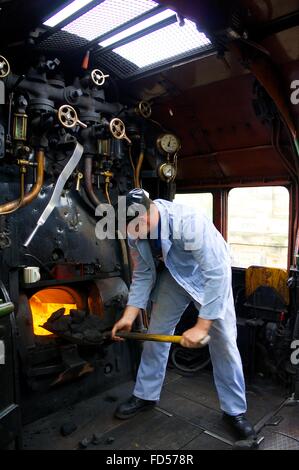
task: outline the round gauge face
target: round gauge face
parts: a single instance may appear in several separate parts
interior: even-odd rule
[[[165,178],[169,179],[173,177],[175,173],[175,168],[170,164],[165,164],[162,170],[163,174]]]
[[[174,166],[170,163],[165,163],[161,165],[159,169],[159,175],[162,180],[166,181],[170,181],[174,179],[176,175],[176,170]]]
[[[168,133],[161,135],[158,139],[157,144],[159,149],[163,152],[167,154],[172,154],[176,153],[179,149],[180,145],[180,142],[178,138],[173,134]]]

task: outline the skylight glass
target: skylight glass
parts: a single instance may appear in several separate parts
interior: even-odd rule
[[[107,47],[133,34],[141,31],[170,17],[175,15],[175,11],[168,9],[161,12],[147,19],[140,22],[133,26],[128,28],[121,32],[116,34],[110,38],[107,39],[100,42],[99,45],[103,47]]]
[[[43,24],[50,27],[54,27],[55,26],[88,4],[93,0],[75,0],[64,8],[51,17],[46,21]]]
[[[91,41],[92,40],[103,35],[108,32],[135,18],[144,13],[149,11],[158,6],[158,4],[151,0],[132,0],[128,1],[124,0],[106,0],[104,1],[61,29]]]
[[[204,33],[200,33],[197,29],[195,24],[189,20],[185,20],[185,25],[181,26],[177,23],[165,27],[128,43],[113,50],[117,54],[141,68],[191,51],[203,47],[210,45],[211,43]]]

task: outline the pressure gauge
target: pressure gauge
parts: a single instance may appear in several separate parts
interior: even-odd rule
[[[163,153],[168,155],[172,155],[176,153],[179,150],[180,146],[180,141],[176,135],[169,133],[165,133],[160,136],[157,140],[157,146],[159,151]]]
[[[158,170],[159,177],[164,181],[170,182],[171,181],[176,177],[176,170],[175,166],[171,163],[165,163],[161,165]]]

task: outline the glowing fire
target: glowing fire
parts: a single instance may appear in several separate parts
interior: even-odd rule
[[[69,315],[71,309],[76,309],[78,308],[76,303],[75,296],[67,290],[56,288],[50,288],[39,291],[30,298],[29,302],[32,314],[34,334],[40,336],[48,336],[52,334],[40,326],[45,323],[52,314],[54,312],[61,308],[65,308],[65,315]]]

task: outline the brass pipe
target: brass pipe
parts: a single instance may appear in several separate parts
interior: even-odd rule
[[[108,202],[108,204],[112,205],[111,204],[111,200],[110,197],[109,188],[110,182],[108,181],[109,182],[105,182],[105,195]]]
[[[141,187],[140,182],[140,176],[141,168],[143,163],[144,157],[144,151],[141,151],[139,157],[136,169],[136,187],[139,188]]]
[[[1,215],[7,215],[13,213],[19,209],[22,205],[24,200],[25,188],[25,179],[26,169],[23,167],[21,167],[20,184],[20,197],[18,200],[18,204],[12,209],[6,212],[1,212]]]
[[[44,174],[45,158],[45,154],[43,150],[39,150],[36,155],[37,165],[37,178],[30,192],[24,195],[21,205],[20,203],[20,199],[17,199],[4,204],[0,205],[0,215],[8,214],[16,210],[21,207],[25,206],[32,202],[39,194],[44,182]]]
[[[133,160],[132,153],[132,149],[131,144],[128,148],[129,157],[133,172],[134,186],[135,187],[137,187],[136,175],[136,171],[135,166]]]
[[[100,199],[99,199],[94,190],[92,182],[92,162],[93,160],[91,156],[86,156],[85,159],[84,174],[84,178],[85,186],[88,197],[92,204],[96,207],[100,205],[101,203]]]

